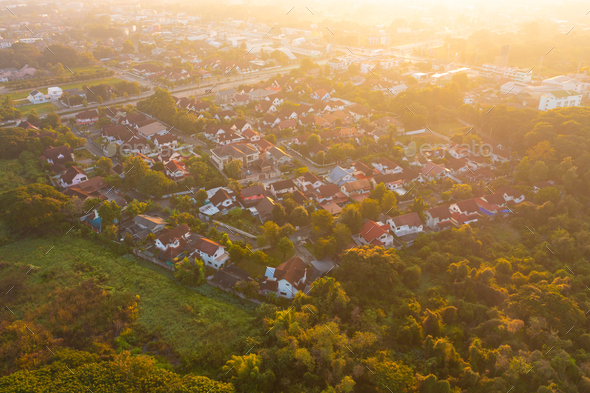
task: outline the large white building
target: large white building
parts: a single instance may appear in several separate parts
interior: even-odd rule
[[[574,91],[580,93],[585,96],[590,95],[590,83],[582,82],[577,79],[568,77],[570,76],[561,75],[551,78],[543,80],[542,85],[557,90],[565,90]]]
[[[557,90],[542,94],[540,100],[538,109],[544,111],[562,107],[581,106],[582,94],[575,91],[567,90]]]
[[[520,69],[516,67],[508,67],[500,66],[493,64],[483,64],[480,74],[482,76],[498,79],[502,77],[515,81],[525,83],[530,82],[532,78],[532,74],[531,70],[525,69]]]

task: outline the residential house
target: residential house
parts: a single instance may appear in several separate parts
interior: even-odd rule
[[[244,169],[250,166],[259,158],[259,151],[255,145],[248,143],[241,143],[239,144],[233,144],[210,150],[211,154],[210,159],[219,169],[223,169],[230,161],[237,159],[242,161]]]
[[[263,101],[256,105],[255,110],[259,112],[263,112],[264,113],[269,114],[277,112],[277,106],[272,103],[273,102],[267,101]]]
[[[318,89],[311,94],[311,98],[322,101],[329,100],[331,97],[329,92],[324,89]]]
[[[337,184],[329,184],[318,187],[315,197],[317,202],[322,204],[335,201],[340,198],[341,195],[346,200],[346,196],[340,192],[340,189]]]
[[[522,192],[511,187],[507,185],[504,185],[494,192],[494,194],[499,194],[503,196],[506,202],[511,202],[515,204],[519,204],[525,200],[525,196]]]
[[[170,133],[162,135],[157,134],[153,139],[154,144],[159,148],[168,147],[173,148],[177,146],[178,141],[176,136]]]
[[[31,91],[28,96],[28,100],[33,104],[37,104],[42,103],[47,101],[45,95],[37,90],[36,89],[32,91]]]
[[[99,198],[103,197],[100,191],[101,191],[107,187],[106,182],[100,176],[96,176],[96,177],[83,181],[75,185],[70,186],[63,191],[64,194],[71,197],[75,196],[82,201],[89,199]],[[110,195],[115,195],[114,193]]]
[[[245,141],[244,137],[233,132],[223,132],[225,133],[220,133],[215,139],[218,145],[222,146],[241,142]]]
[[[468,162],[463,158],[455,158],[451,156],[447,158],[447,162],[446,166],[449,170],[449,173],[454,176],[458,176],[464,174],[470,170]]]
[[[195,245],[195,250],[193,255],[198,256],[203,260],[204,264],[218,270],[219,269],[226,266],[229,262],[229,255],[226,251],[226,247],[218,243],[203,237],[198,239]]]
[[[144,64],[139,64],[131,68],[131,72],[141,76],[149,79],[154,78],[161,75],[165,72],[165,68],[161,66],[149,63],[142,63]]]
[[[129,128],[123,125],[113,125],[108,127],[102,128],[101,135],[104,138],[108,141],[116,143],[120,145],[125,142],[131,140],[134,134]]]
[[[340,188],[345,195],[350,197],[354,195],[362,194],[370,192],[372,188],[371,183],[369,179],[361,179],[355,181],[344,183]]]
[[[421,169],[421,174],[422,178],[430,180],[439,179],[447,176],[450,171],[444,165],[440,164],[436,164],[429,160]]]
[[[371,179],[372,185],[376,186],[379,184],[383,183],[388,190],[392,190],[399,189],[403,188],[404,184],[403,180],[399,174],[390,173],[388,174],[378,175]]]
[[[315,190],[326,184],[319,177],[312,173],[308,171],[303,174],[295,180],[298,187],[304,190]]]
[[[351,115],[355,120],[356,121],[360,120],[362,118],[368,117],[371,113],[371,111],[367,108],[359,104],[352,105],[348,110]]]
[[[226,213],[230,210],[235,207],[241,207],[236,201],[236,197],[233,192],[229,192],[222,188],[220,188],[209,200],[213,206],[215,206],[221,213]]]
[[[273,217],[272,213],[275,203],[271,198],[265,196],[256,204],[255,208],[259,217],[261,221],[265,221]]]
[[[217,92],[215,96],[215,101],[226,103],[232,101],[235,97],[236,93],[236,89],[225,89],[227,90],[222,90]]]
[[[378,163],[374,163],[372,164],[380,173],[385,174],[401,173],[404,169],[402,167],[386,158],[381,158]]]
[[[276,198],[281,199],[283,194],[288,193],[293,193],[296,189],[296,184],[290,179],[285,180],[280,180],[269,185],[269,190]]]
[[[47,96],[46,96],[48,100],[53,101],[57,100],[62,96],[63,92],[63,90],[59,87],[49,87]]]
[[[263,185],[259,185],[255,186],[247,187],[241,189],[240,193],[241,199],[246,206],[251,206],[257,203],[264,198],[265,193],[265,189]]]
[[[42,159],[46,160],[52,166],[51,170],[56,173],[64,171],[66,169],[64,165],[69,162],[74,162],[75,160],[73,149],[64,145],[65,146],[55,147],[55,148],[50,146],[44,149]]]
[[[173,180],[178,181],[183,179],[186,177],[190,176],[190,173],[186,167],[186,165],[183,161],[171,160],[165,164],[166,175]]]
[[[235,112],[232,110],[223,110],[218,112],[217,112],[214,117],[215,118],[218,120],[226,120],[228,121],[237,116],[236,112]]]
[[[189,226],[187,224],[183,224],[173,229],[165,229],[161,231],[159,236],[155,239],[155,245],[160,252],[160,258],[166,261],[172,261],[187,250],[188,241],[191,235]]]
[[[425,214],[426,224],[430,229],[436,231],[448,228],[454,225],[451,221],[452,216],[448,206],[439,206],[426,210],[424,214]]]
[[[232,130],[242,135],[247,130],[252,130],[252,127],[250,123],[249,123],[245,120],[241,119],[237,119],[232,126],[231,129]]]
[[[141,241],[145,239],[147,235],[159,233],[160,231],[164,229],[167,224],[166,220],[160,217],[143,214],[139,214],[126,223],[122,224],[122,233],[130,233],[133,237],[135,241]]]
[[[292,157],[281,149],[275,146],[272,146],[267,152],[266,150],[266,155],[267,159],[271,161],[272,163],[280,165],[286,165],[291,163],[292,161]]]
[[[262,120],[263,124],[267,125],[271,127],[275,127],[277,125],[281,123],[281,119],[278,116],[274,115],[268,114],[264,116]]]
[[[392,230],[396,236],[401,237],[406,235],[418,233],[423,232],[423,223],[419,215],[415,212],[410,213],[394,217],[387,220],[387,222]]]
[[[73,186],[85,181],[88,180],[87,174],[81,169],[75,166],[72,166],[63,173],[60,177],[60,183],[61,187],[65,188]]]
[[[156,121],[149,124],[137,128],[138,134],[150,140],[156,135],[163,135],[168,133],[167,127],[160,122]]]
[[[354,168],[345,169],[337,165],[329,174],[327,180],[331,183],[336,184],[340,186],[348,182],[356,181],[353,174],[354,172]]]
[[[473,222],[477,222],[480,216],[480,209],[475,199],[467,199],[469,200],[464,200],[453,203],[448,207],[450,211],[453,219],[457,225],[468,224]]]
[[[243,137],[250,142],[255,142],[260,140],[261,139],[261,135],[256,131],[255,131],[250,128],[248,128],[241,133],[242,137]]]
[[[394,242],[393,235],[389,232],[390,226],[381,222],[376,222],[369,219],[360,230],[358,234],[353,236],[353,239],[360,245],[366,245],[370,244],[378,246],[388,247],[392,247]]]
[[[409,88],[404,84],[399,84],[395,85],[393,85],[384,88],[390,93],[395,96],[402,92],[406,91]]]
[[[305,292],[309,283],[308,281],[311,270],[299,257],[295,256],[286,262],[280,264],[277,268],[267,267],[264,277],[260,284],[260,291],[265,294],[270,293],[274,293],[279,297],[293,299],[298,292]]]
[[[99,119],[99,115],[97,111],[95,110],[87,110],[79,113],[75,116],[77,125],[87,125],[96,123]]]
[[[290,119],[292,120],[287,120],[281,121],[278,125],[278,129],[281,130],[288,129],[288,128],[292,129],[296,129],[298,124],[296,120],[294,120]]]

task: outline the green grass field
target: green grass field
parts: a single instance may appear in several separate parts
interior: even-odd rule
[[[80,161],[92,159],[95,157],[91,152],[86,149],[82,149],[78,150],[75,150],[74,154],[75,154],[76,161]]]
[[[19,107],[16,109],[20,110],[23,115],[27,115],[33,111],[35,109],[38,115],[52,112],[56,110],[57,109],[53,103],[49,102],[48,103],[36,104],[32,104]]]
[[[181,355],[194,357],[213,356],[223,362],[235,351],[246,346],[246,338],[252,327],[254,305],[246,301],[239,300],[208,285],[204,285],[194,290],[180,285],[173,279],[170,271],[132,256],[119,257],[91,240],[78,238],[75,229],[66,236],[46,238],[28,238],[0,247],[0,263],[5,262],[11,265],[35,266],[34,274],[29,274],[23,281],[21,293],[27,293],[19,304],[10,304],[11,309],[20,318],[49,301],[50,294],[61,287],[72,287],[92,277],[103,276],[101,286],[106,290],[127,292],[139,297],[139,312],[137,323],[151,332],[156,333],[169,345]],[[73,267],[81,263],[90,267],[82,271]]]
[[[467,127],[456,119],[448,121],[442,122],[435,125],[427,125],[433,131],[443,135],[450,136],[461,131]]]
[[[122,81],[122,80],[118,78],[111,77],[97,80],[85,81],[71,83],[63,85],[58,85],[64,90],[73,88],[77,88],[81,89],[85,86],[90,86],[100,84],[107,84],[112,85]],[[33,89],[33,88],[26,90],[4,94],[10,96],[14,100],[26,98]],[[47,94],[47,88],[37,89],[44,94]],[[76,71],[81,72],[79,68],[74,68],[73,71],[76,72]],[[81,67],[81,69],[89,69],[93,67]]]
[[[17,100],[26,98],[33,89],[28,90],[24,91],[23,91],[5,94],[3,94],[3,96],[6,95],[11,97],[13,101],[14,100]],[[39,90],[45,94],[47,93],[47,89],[41,89]]]
[[[85,86],[91,86],[100,84],[104,84],[113,85],[119,82],[122,82],[122,80],[117,78],[112,77],[110,78],[103,78],[105,79],[87,81],[77,82],[60,86],[63,90],[75,88],[81,89]]]
[[[96,66],[85,66],[81,67],[74,67],[70,69],[75,73],[88,72],[92,72],[105,70],[105,68],[104,67]]]

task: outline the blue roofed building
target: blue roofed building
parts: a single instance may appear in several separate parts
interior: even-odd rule
[[[354,168],[350,168],[346,169],[339,166],[336,166],[329,174],[327,180],[331,183],[339,185],[337,186],[341,186],[344,184],[357,180],[354,176]]]

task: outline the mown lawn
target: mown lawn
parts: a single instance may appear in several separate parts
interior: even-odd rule
[[[91,86],[101,84],[113,85],[119,82],[122,82],[122,80],[117,78],[112,77],[96,80],[84,81],[72,83],[60,86],[63,90],[75,88],[82,89],[86,86]]]
[[[53,103],[49,102],[45,103],[39,104],[32,104],[23,106],[16,108],[21,112],[23,116],[27,115],[33,111],[34,109],[39,115],[42,114],[49,113],[54,111],[57,109]]]
[[[12,93],[3,94],[3,96],[5,95],[9,96],[14,100],[22,99],[28,97],[29,93],[34,89],[28,89],[30,90],[16,92]],[[47,92],[47,89],[40,89],[40,91],[44,94],[48,93]]]
[[[167,343],[182,356],[198,356],[215,351],[215,356],[227,358],[235,351],[245,346],[248,333],[252,328],[253,308],[252,303],[238,300],[225,293],[206,285],[193,290],[178,284],[167,270],[129,255],[123,257],[117,256],[93,241],[77,237],[75,229],[63,237],[42,238],[28,238],[0,247],[0,263],[35,266],[35,270],[23,278],[21,293],[26,294],[18,304],[8,304],[19,318],[49,301],[49,295],[59,288],[74,286],[92,277],[102,277],[101,284],[105,290],[127,292],[139,297],[139,312],[137,323],[151,332],[155,332]],[[210,295],[205,296],[195,291]],[[80,269],[80,264],[86,268]]]

